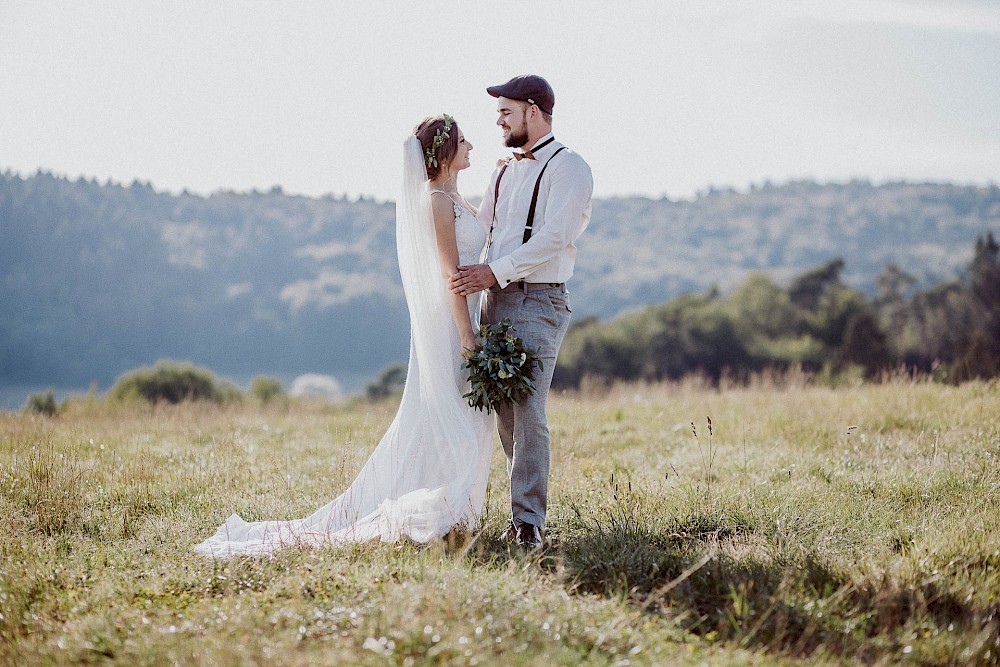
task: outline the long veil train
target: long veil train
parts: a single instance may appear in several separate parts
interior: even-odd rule
[[[421,146],[415,135],[404,142],[403,181],[396,211],[396,228],[400,273],[410,316],[410,353],[405,386],[398,411],[385,434],[353,483],[339,496],[306,518],[283,521],[248,522],[233,513],[214,535],[195,547],[197,552],[212,556],[268,553],[291,544],[315,544],[371,540],[394,541],[404,537],[423,543],[444,535],[455,525],[478,526],[485,495],[493,431],[485,414],[471,410],[462,397],[466,381],[460,368],[460,341],[447,303],[448,293],[441,276]]]

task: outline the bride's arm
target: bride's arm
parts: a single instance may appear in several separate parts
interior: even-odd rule
[[[431,197],[438,254],[444,281],[447,286],[449,280],[457,271],[459,260],[455,228],[455,214],[452,200],[442,193],[433,193]],[[463,350],[473,351],[476,343],[469,314],[467,298],[449,291],[448,296],[449,306],[458,331]]]

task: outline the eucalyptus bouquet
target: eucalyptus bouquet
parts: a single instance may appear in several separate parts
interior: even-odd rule
[[[501,405],[520,401],[535,392],[534,371],[536,365],[541,371],[542,363],[535,353],[525,347],[523,341],[515,335],[515,330],[508,318],[503,318],[499,323],[492,325],[482,325],[480,331],[482,347],[475,350],[461,366],[470,370],[470,391],[464,395],[471,407],[492,412]]]

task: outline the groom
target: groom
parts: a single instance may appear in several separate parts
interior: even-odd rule
[[[507,147],[521,149],[497,167],[478,213],[481,221],[491,229],[484,264],[461,266],[451,280],[451,291],[465,296],[489,289],[482,320],[490,325],[508,317],[527,347],[536,350],[544,368],[536,369],[536,392],[522,402],[497,409],[497,424],[510,475],[512,519],[504,536],[526,547],[540,547],[546,515],[551,442],[546,420],[546,403],[558,352],[571,318],[566,283],[573,273],[576,251],[575,242],[590,221],[593,182],[590,168],[581,157],[555,140],[552,133],[553,89],[542,77],[524,74],[486,91],[498,100],[498,121]]]

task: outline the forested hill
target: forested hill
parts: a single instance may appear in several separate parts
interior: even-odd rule
[[[66,180],[44,172],[26,178],[7,172],[0,175],[0,389],[18,386],[86,387],[93,380],[103,389],[124,371],[164,358],[191,360],[241,382],[260,372],[287,379],[304,372],[320,372],[342,377],[370,377],[387,364],[407,358],[407,315],[396,267],[392,203],[334,197],[311,198],[285,195],[278,187],[268,192],[171,195],[140,183],[125,186]],[[692,201],[632,197],[595,201],[591,226],[579,244],[578,271],[570,285],[575,313],[606,317],[637,306],[659,303],[682,293],[735,286],[751,271],[766,270],[779,281],[835,257],[845,259],[844,281],[861,290],[872,291],[874,276],[891,260],[926,285],[955,277],[969,262],[976,237],[1000,230],[1000,188],[940,184],[819,184],[803,182],[739,192],[712,190]]]
[[[767,271],[779,283],[836,257],[846,261],[842,277],[847,284],[868,294],[875,293],[874,277],[891,261],[903,268],[923,287],[956,278],[969,262],[976,237],[1000,230],[1000,187],[966,187],[947,184],[891,184],[876,186],[862,180],[845,184],[821,184],[802,182],[757,188],[745,193],[728,190],[710,190],[693,201],[635,198],[596,201],[592,228],[580,246],[577,294],[593,285],[593,297],[582,309],[603,316],[634,306],[659,303],[681,293],[701,291],[713,285],[728,291],[753,271]]]

